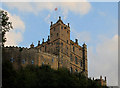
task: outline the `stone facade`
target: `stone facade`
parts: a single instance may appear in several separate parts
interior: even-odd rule
[[[17,65],[14,67],[19,68],[21,66],[26,66],[27,64],[31,64],[41,66],[43,64],[49,64],[52,68],[56,69],[64,67],[71,71],[72,72],[79,72],[84,73],[88,78],[87,55],[87,45],[84,43],[81,47],[78,43],[78,41],[79,40],[75,39],[75,42],[71,40],[70,39],[70,29],[69,22],[67,25],[62,22],[61,17],[59,17],[58,21],[55,23],[51,22],[50,29],[50,37],[49,35],[47,41],[44,41],[44,38],[41,44],[39,40],[38,43],[38,45],[36,46],[34,46],[33,42],[30,46],[30,48],[26,48],[10,47],[4,47],[3,50],[3,59],[8,59],[15,65]]]
[[[95,81],[99,84],[103,86],[107,86],[106,77],[104,78],[106,79],[102,79],[102,76],[100,76],[100,79],[96,79]]]

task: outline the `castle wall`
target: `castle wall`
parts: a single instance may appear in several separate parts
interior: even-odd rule
[[[26,48],[23,48],[9,47],[8,48],[4,47],[3,50],[2,54],[3,56],[2,55],[3,62],[6,60],[11,61],[11,64],[12,62],[16,70],[17,69],[18,69],[22,67],[22,66],[24,67],[29,64],[30,65],[35,65],[40,66],[46,64],[51,66],[51,68],[56,69],[58,68],[58,57],[54,55],[49,54],[44,52],[42,52],[39,50],[35,48],[28,48],[30,49]]]

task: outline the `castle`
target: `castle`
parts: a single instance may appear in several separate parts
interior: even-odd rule
[[[3,47],[3,58],[8,60],[9,59],[13,64],[16,69],[18,69],[22,66],[23,67],[29,64],[31,64],[39,66],[46,64],[51,66],[51,68],[55,69],[62,68],[62,67],[66,68],[71,72],[78,72],[83,73],[87,78],[88,76],[88,70],[87,53],[87,45],[84,43],[81,47],[78,43],[78,41],[79,40],[75,39],[75,42],[71,40],[70,39],[70,27],[69,22],[67,25],[62,22],[61,17],[59,17],[58,21],[55,23],[51,22],[50,29],[50,37],[49,35],[47,41],[44,41],[44,38],[41,44],[39,40],[38,43],[38,45],[36,46],[34,46],[33,42],[30,46],[30,48],[18,47],[11,46],[9,47]]]

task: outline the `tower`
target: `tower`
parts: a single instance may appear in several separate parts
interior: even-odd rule
[[[86,76],[88,76],[88,71],[87,62],[88,64],[87,59],[87,46],[84,42],[83,47],[83,71],[84,71]]]
[[[67,65],[67,61],[68,62],[66,58],[68,58],[70,55],[70,31],[69,22],[68,25],[64,24],[63,21],[62,22],[60,15],[58,20],[54,25],[52,21],[51,23],[50,30],[50,38],[52,50],[50,50],[54,53],[52,54],[58,55],[59,59],[58,62],[59,60],[59,66],[62,67],[60,66],[65,67],[67,67],[64,65]]]

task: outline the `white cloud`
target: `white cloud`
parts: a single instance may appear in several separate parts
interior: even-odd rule
[[[16,14],[10,14],[7,10],[8,14],[9,20],[11,23],[12,21],[13,29],[8,32],[7,32],[5,36],[6,36],[7,40],[5,43],[5,46],[10,46],[15,45],[13,46],[20,44],[18,43],[22,42],[23,38],[22,36],[25,30],[25,24],[24,23],[19,16],[14,15]]]
[[[88,43],[91,39],[90,33],[86,31],[78,32],[75,30],[71,28],[71,33],[72,33],[74,37],[78,39],[80,43],[84,43],[82,42]]]
[[[76,13],[82,15],[83,15],[87,14],[90,10],[91,9],[91,5],[88,1],[87,3],[87,0],[80,0],[85,2],[78,2],[80,3],[76,2],[55,2],[57,3],[53,2],[31,2],[33,3],[28,2],[24,2],[20,3],[16,2],[12,3],[5,3],[8,7],[9,8],[13,9],[17,8],[19,11],[26,12],[30,12],[36,14],[37,14],[42,11],[45,10],[47,10],[51,12],[52,10],[53,12],[56,7],[61,9],[62,13],[62,14],[64,17],[65,20],[67,16],[69,11],[74,12],[72,13]]]
[[[89,63],[89,76],[94,77],[100,77],[98,76],[102,75],[107,77],[107,82],[109,86],[117,86],[118,84],[118,35],[114,35],[111,39],[107,38],[104,38],[103,40],[103,36],[100,42],[98,43],[97,44],[95,48],[96,51],[94,51],[94,47],[89,47],[88,50],[88,55],[89,59],[88,57]]]
[[[45,23],[46,21],[49,25],[50,23],[50,19],[51,15],[49,13],[45,19]]]

